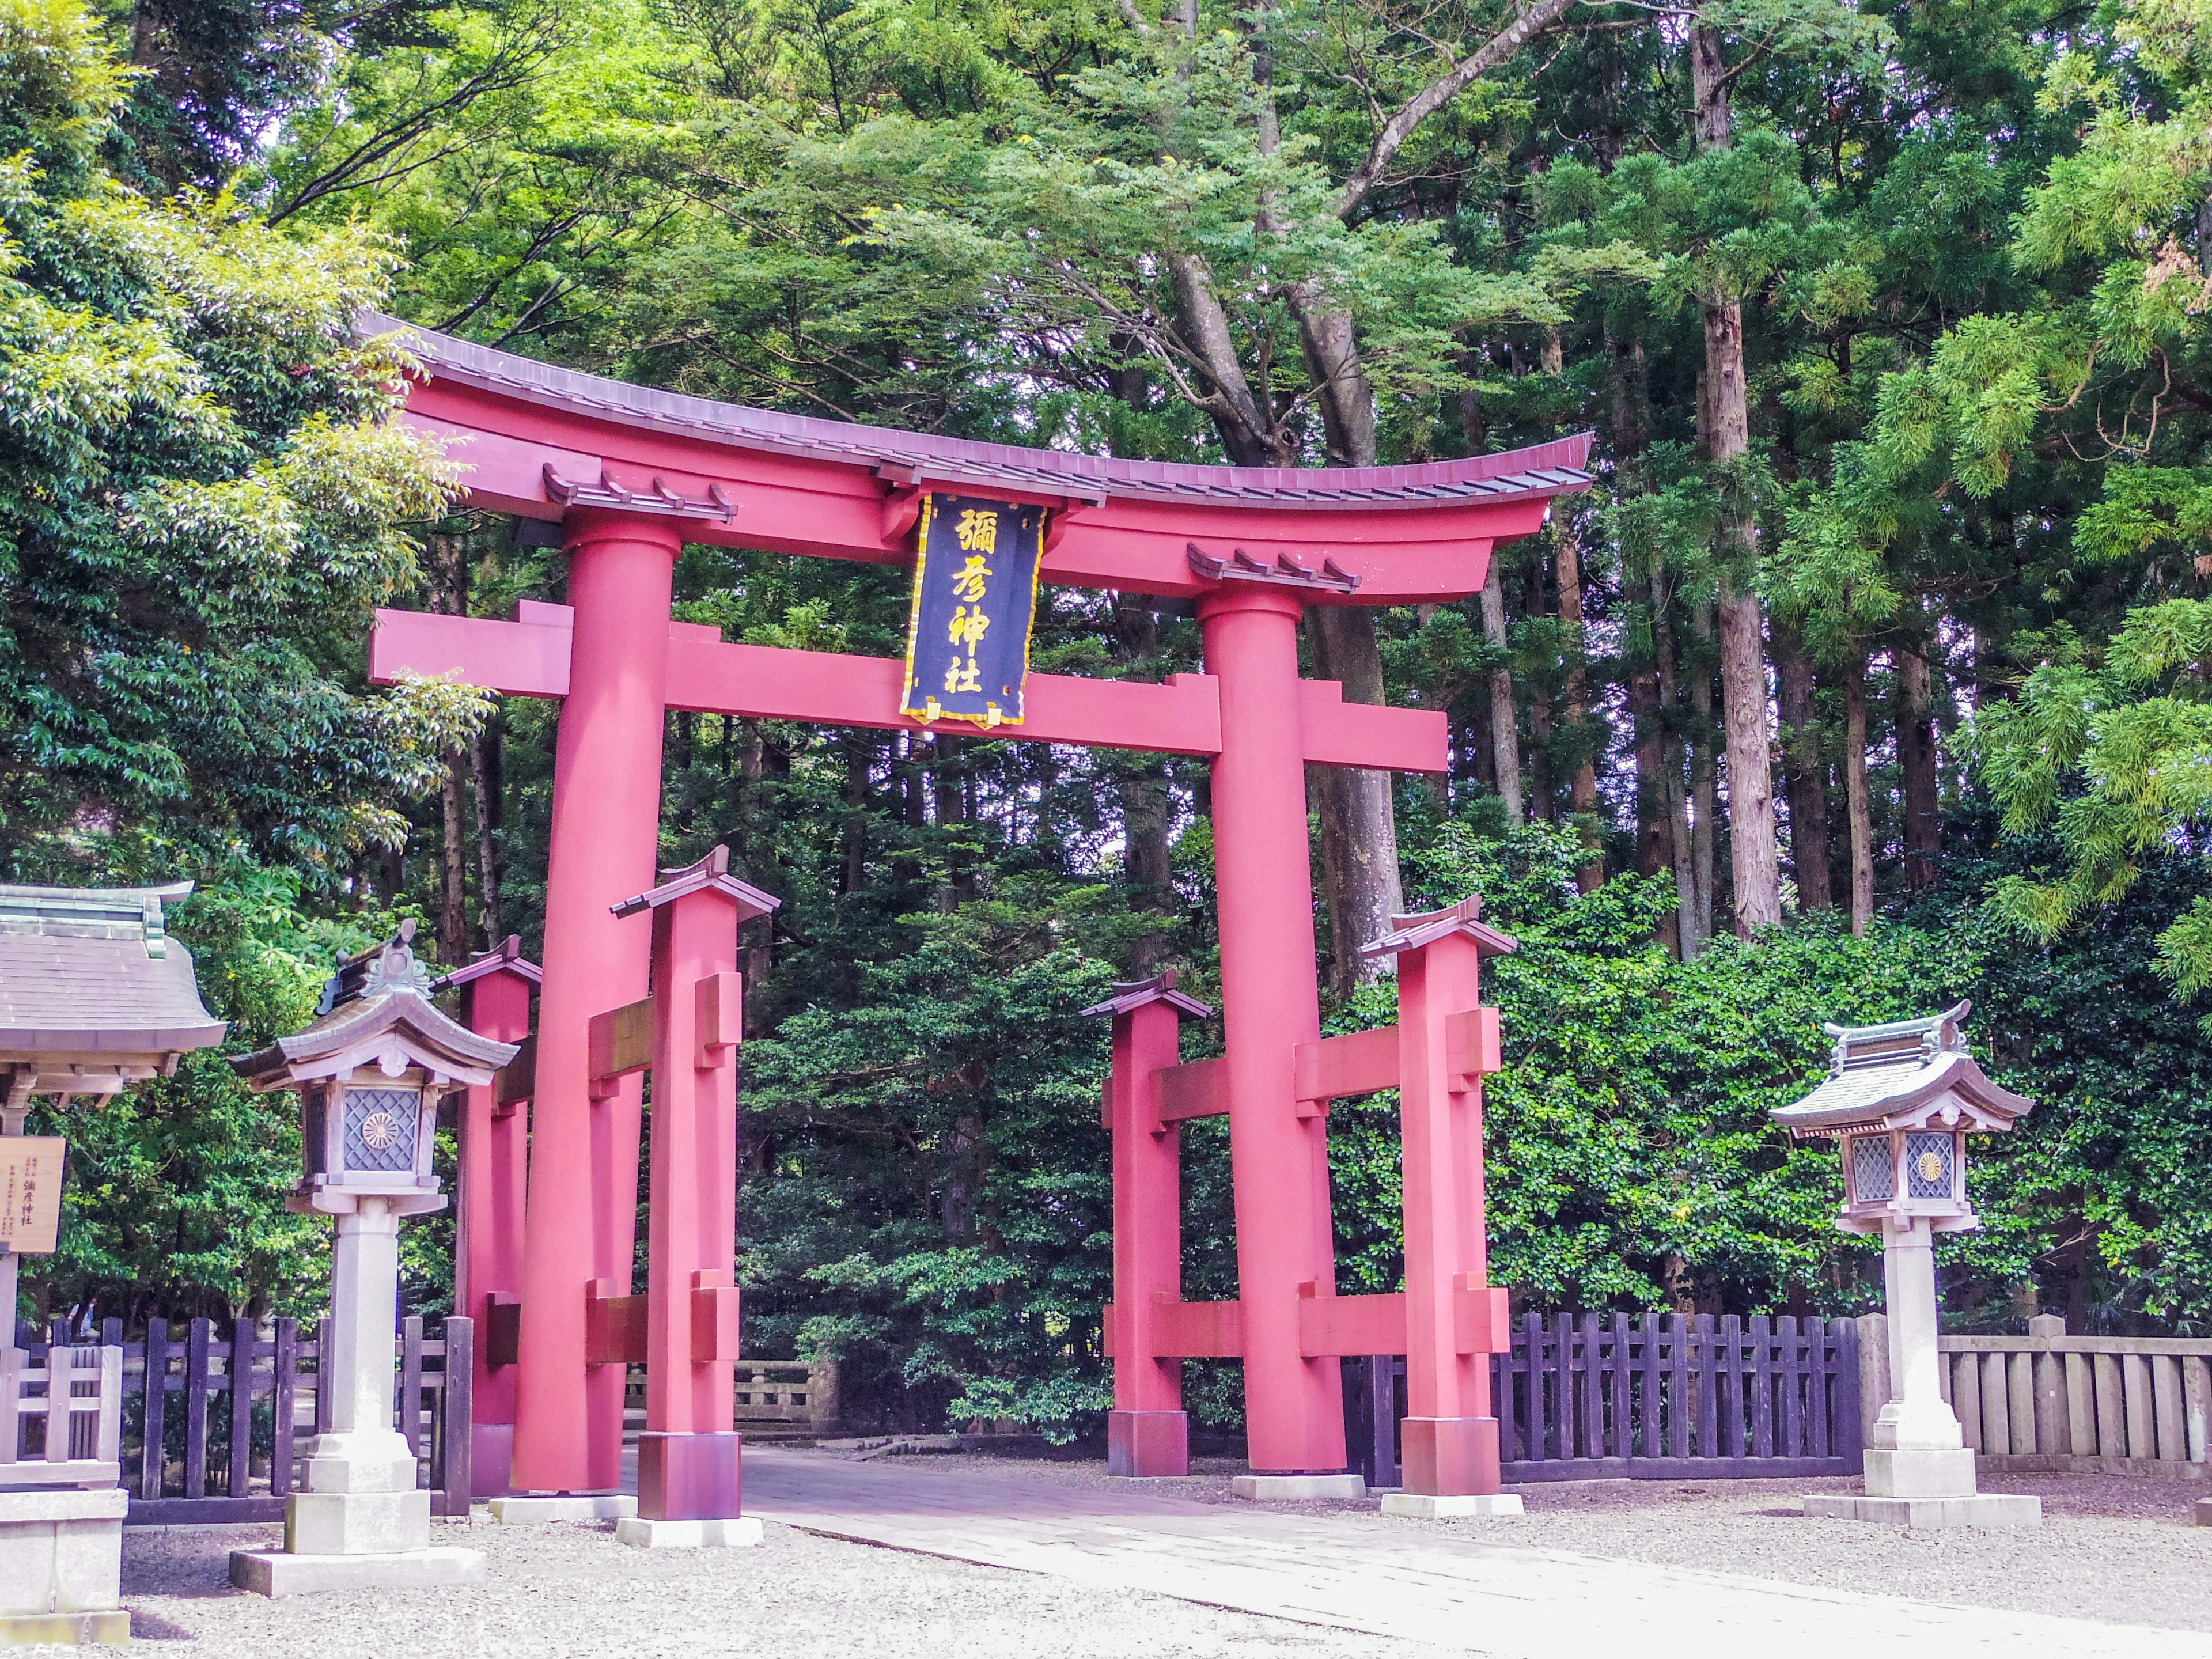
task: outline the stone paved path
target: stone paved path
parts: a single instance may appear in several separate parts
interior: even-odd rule
[[[1781,1655],[1784,1659],[1857,1659],[1902,1643],[1947,1655],[2052,1654],[2072,1659],[2212,1659],[2212,1637],[1878,1596],[1586,1555],[1441,1539],[1433,1532],[1367,1514],[1315,1515],[1196,1503],[1151,1491],[1103,1491],[1053,1485],[992,1469],[899,1469],[895,1460],[855,1464],[808,1453],[747,1449],[746,1511],[826,1535],[1302,1621],[1501,1659],[1555,1659],[1582,1653]]]

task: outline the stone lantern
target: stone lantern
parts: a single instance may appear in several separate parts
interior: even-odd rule
[[[430,981],[411,951],[412,921],[389,941],[343,963],[326,987],[317,1019],[303,1030],[233,1063],[255,1091],[294,1090],[303,1111],[304,1171],[288,1206],[335,1218],[333,1274],[328,1348],[320,1355],[319,1387],[329,1390],[325,1431],[307,1443],[301,1489],[287,1498],[285,1550],[233,1553],[232,1579],[241,1587],[273,1595],[333,1589],[409,1587],[482,1582],[484,1563],[479,1552],[429,1547],[430,1493],[417,1488],[416,1457],[395,1425],[393,1381],[400,1217],[438,1211],[447,1203],[431,1165],[435,1114],[446,1096],[489,1084],[516,1047],[478,1036],[441,1013],[429,1000]]]
[[[1809,1496],[1802,1501],[1807,1515],[1884,1522],[1916,1527],[2032,1524],[2042,1518],[2039,1498],[1977,1492],[1974,1453],[1966,1446],[1957,1418],[1942,1395],[1932,1244],[1934,1234],[1976,1229],[1966,1185],[1966,1136],[2008,1130],[2033,1103],[1989,1080],[1971,1056],[1962,1027],[1969,1002],[1929,1018],[1860,1028],[1824,1027],[1834,1042],[1828,1077],[1807,1097],[1772,1115],[1796,1139],[1834,1139],[1842,1151],[1845,1198],[1836,1224],[1844,1231],[1881,1235],[1884,1242],[1888,1338],[1887,1395],[1864,1449],[1865,1494]]]

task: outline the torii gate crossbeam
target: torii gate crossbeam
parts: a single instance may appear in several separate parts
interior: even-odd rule
[[[1042,580],[1195,599],[1207,671],[1158,686],[1032,675],[1027,720],[994,735],[1210,757],[1249,1458],[1255,1471],[1331,1472],[1346,1464],[1337,1365],[1301,1352],[1298,1286],[1334,1282],[1324,1119],[1298,1111],[1293,1053],[1320,1036],[1304,770],[1309,763],[1438,773],[1449,764],[1443,714],[1345,703],[1335,684],[1299,679],[1297,629],[1306,605],[1435,603],[1480,591],[1492,543],[1535,530],[1555,495],[1584,487],[1587,436],[1465,461],[1355,471],[1238,469],[1131,461],[980,444],[753,410],[610,382],[415,330],[407,342],[422,367],[404,419],[455,444],[475,506],[560,522],[569,562],[568,606],[525,604],[513,623],[380,611],[371,677],[437,672],[508,694],[563,698],[556,751],[523,1280],[513,1479],[518,1491],[606,1492],[619,1485],[623,1366],[587,1358],[586,1297],[629,1285],[638,1176],[641,1085],[634,1074],[594,1098],[588,1032],[592,1018],[646,994],[648,940],[616,921],[610,907],[654,885],[665,717],[669,708],[881,728],[919,728],[899,713],[897,661],[733,645],[670,618],[673,562],[690,541],[890,563],[908,562],[921,493],[952,489],[1052,508]]]

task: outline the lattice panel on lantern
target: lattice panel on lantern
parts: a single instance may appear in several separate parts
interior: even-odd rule
[[[344,1155],[347,1168],[356,1170],[404,1173],[414,1170],[421,1102],[419,1091],[409,1090],[349,1088],[344,1096]]]
[[[1917,1199],[1942,1199],[1952,1196],[1954,1176],[1954,1138],[1948,1133],[1911,1133],[1905,1136],[1905,1161],[1908,1197]]]
[[[1890,1140],[1887,1135],[1855,1136],[1851,1139],[1853,1197],[1856,1202],[1884,1201],[1894,1196],[1894,1176]]]

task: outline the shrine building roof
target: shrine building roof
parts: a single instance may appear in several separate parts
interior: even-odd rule
[[[191,882],[151,888],[76,888],[0,885],[0,1074],[8,1109],[19,1109],[34,1095],[102,1097],[118,1092],[131,1081],[172,1072],[181,1053],[220,1042],[227,1028],[200,1001],[190,951],[167,934],[163,905],[191,893]]]
[[[374,313],[363,313],[356,326],[369,337],[404,330],[406,348],[430,378],[528,403],[686,438],[872,470],[888,482],[944,488],[1012,489],[1097,501],[1129,498],[1261,507],[1310,507],[1318,505],[1419,508],[1456,502],[1547,497],[1587,488],[1588,434],[1522,449],[1442,462],[1347,469],[1257,468],[1146,460],[1017,447],[768,410],[613,380],[486,347]]]
[[[1824,1026],[1833,1042],[1828,1076],[1803,1099],[1772,1112],[1774,1120],[1800,1139],[1907,1127],[1937,1119],[1948,1128],[1964,1117],[1972,1131],[2002,1130],[2031,1109],[2034,1102],[2005,1089],[1988,1078],[1970,1055],[1963,1023],[1972,1005],[1964,1000],[1942,1014],[1865,1027]]]

